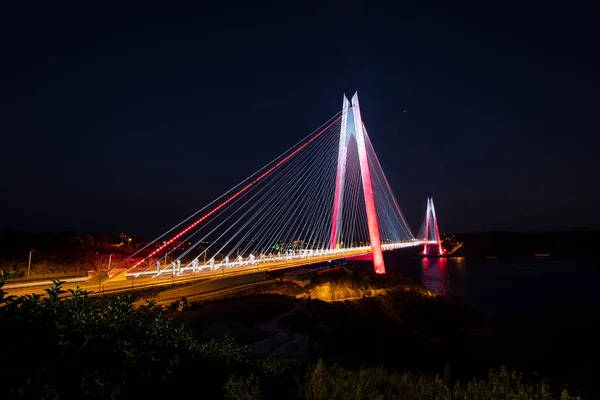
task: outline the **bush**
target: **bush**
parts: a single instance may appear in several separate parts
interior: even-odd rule
[[[179,366],[192,360],[198,354],[199,344],[187,329],[172,326],[156,309],[152,303],[136,309],[132,306],[133,298],[127,295],[111,298],[91,299],[86,292],[79,290],[70,290],[72,297],[62,299],[62,282],[55,282],[54,287],[47,290],[47,297],[43,299],[39,294],[19,297],[7,297],[0,289],[0,340],[4,345],[0,370],[0,382],[11,398],[47,398],[56,396],[79,398],[113,398],[118,395],[124,395],[134,388],[155,385],[157,381],[165,380],[177,370]],[[2,274],[2,282],[7,274]]]
[[[424,399],[439,400],[552,400],[557,399],[551,393],[549,385],[545,382],[533,385],[522,383],[522,376],[514,372],[509,374],[504,368],[497,372],[490,371],[487,381],[474,379],[465,384],[456,383],[452,386],[447,384],[439,376],[432,379],[407,373],[391,373],[382,368],[363,368],[357,371],[353,371],[333,366],[327,367],[321,360],[306,374],[302,397],[308,400],[358,400],[377,399],[420,400]],[[580,398],[571,396],[564,390],[561,395],[560,400],[575,400]]]

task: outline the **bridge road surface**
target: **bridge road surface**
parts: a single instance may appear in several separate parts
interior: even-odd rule
[[[214,279],[236,275],[281,268],[289,268],[336,259],[349,257],[353,255],[365,254],[364,250],[359,250],[301,259],[281,260],[253,265],[192,273],[190,269],[180,275],[174,274],[169,270],[156,277],[150,275],[142,276],[132,279],[117,275],[102,281],[100,289],[97,279],[91,278],[84,282],[65,282],[62,286],[63,290],[80,288],[93,293],[114,293],[128,291],[134,289],[148,288],[164,286],[166,290],[172,284],[194,283],[200,280],[209,278]],[[25,283],[14,284],[15,288],[11,288],[10,281],[3,289],[8,295],[45,294],[45,290],[53,286],[51,282],[30,287],[19,287]],[[67,292],[61,296],[66,297],[71,295]]]
[[[164,286],[166,290],[170,285],[176,284],[193,283],[203,279],[217,279],[231,276],[275,269],[290,268],[356,256],[370,253],[370,250],[366,251],[364,247],[359,249],[351,249],[333,254],[320,255],[307,258],[302,258],[265,262],[255,265],[241,266],[210,271],[193,272],[189,270],[184,271],[181,275],[173,274],[171,270],[162,273],[158,276],[150,275],[141,275],[135,278],[125,277],[123,272],[102,281],[100,288],[97,279],[92,278],[84,282],[67,282],[63,284],[62,290],[70,289],[75,290],[78,286],[82,289],[97,294],[122,292],[135,289],[158,287]],[[45,294],[45,289],[52,287],[53,283],[30,287],[13,287],[10,283],[2,289],[10,295]],[[69,297],[70,293],[65,293],[63,297]],[[383,245],[384,249],[389,246],[394,245]],[[22,284],[13,284],[17,286]]]

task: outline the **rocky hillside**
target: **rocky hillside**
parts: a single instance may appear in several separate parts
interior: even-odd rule
[[[315,278],[311,284],[305,287],[303,291],[295,297],[299,298],[310,299],[316,299],[328,302],[352,300],[357,300],[369,297],[382,296],[386,296],[393,292],[404,291],[409,291],[423,296],[430,297],[434,295],[427,290],[421,282],[407,278],[391,275],[387,275],[384,277],[378,276],[369,271],[361,270],[356,270],[347,267],[332,271],[327,271]]]
[[[268,282],[223,298],[194,304],[191,310],[171,313],[176,322],[186,322],[200,337],[213,338],[228,335],[249,346],[257,354],[294,356],[312,359],[321,358],[348,365],[381,364],[393,367],[428,369],[440,372],[448,360],[461,366],[485,355],[479,345],[478,334],[488,322],[484,317],[457,299],[447,296],[434,296],[419,281],[392,275],[379,276],[369,272],[357,271],[348,268],[324,272],[305,288],[288,281]]]

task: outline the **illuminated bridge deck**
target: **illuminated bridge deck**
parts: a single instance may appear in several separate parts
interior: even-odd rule
[[[364,246],[355,248],[330,250],[310,251],[301,251],[285,255],[277,256],[266,255],[261,258],[243,258],[227,262],[222,261],[216,262],[212,265],[206,264],[195,266],[193,262],[189,262],[178,267],[176,263],[170,263],[159,271],[155,265],[147,266],[142,270],[138,269],[127,272],[126,277],[135,278],[144,276],[157,277],[193,275],[211,276],[225,273],[229,274],[253,272],[300,266],[365,255],[372,252],[371,246]],[[417,240],[381,245],[384,251],[420,246],[426,244],[435,244],[436,242]]]

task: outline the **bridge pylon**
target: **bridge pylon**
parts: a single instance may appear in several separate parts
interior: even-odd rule
[[[385,268],[381,244],[380,232],[373,191],[369,161],[368,155],[357,91],[350,102],[344,94],[338,153],[338,158],[330,240],[330,249],[338,249],[338,232],[342,222],[342,215],[344,195],[344,187],[346,175],[346,165],[349,141],[352,136],[356,139],[362,185],[366,210],[367,222],[375,272],[381,274],[385,273]]]
[[[433,198],[427,198],[427,206],[425,219],[419,233],[418,238],[425,241],[423,252],[423,256],[441,256],[445,254],[445,252],[442,246],[435,209],[433,201]],[[431,242],[436,242],[435,244]]]

